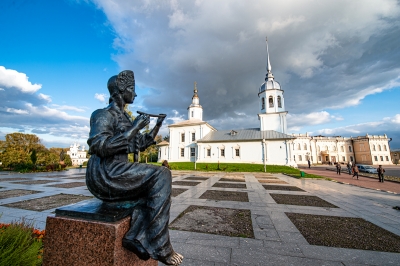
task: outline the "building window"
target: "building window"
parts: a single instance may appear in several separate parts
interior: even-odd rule
[[[389,157],[387,155],[386,157],[386,161],[389,161]]]
[[[261,109],[264,110],[265,108],[265,100],[263,96],[262,99],[262,105]]]
[[[191,157],[195,157],[195,148],[190,148],[191,156]]]
[[[281,108],[282,106],[281,102],[281,98],[279,95],[277,98],[278,103],[278,107]]]
[[[365,151],[365,149],[364,144],[360,144],[360,151]]]
[[[182,133],[181,136],[181,142],[185,142],[185,133]]]
[[[388,146],[384,145],[384,151],[387,151],[387,147]]]
[[[304,150],[307,150],[307,144],[304,144]]]
[[[211,155],[211,149],[207,149],[207,156],[210,157]]]
[[[383,161],[383,156],[380,156],[380,160]]]
[[[184,148],[181,148],[181,152],[180,150],[181,154],[181,157],[184,157]]]
[[[294,161],[296,161],[295,155],[293,155],[294,157]]]
[[[352,161],[354,161],[353,156],[350,156],[350,161],[354,162]]]
[[[195,141],[195,133],[192,133],[192,141]]]
[[[321,156],[318,156],[318,161],[321,161],[322,160]]]
[[[336,151],[336,147],[334,145],[332,148],[333,151]]]
[[[191,117],[195,116],[194,115],[194,111],[191,111]]]
[[[238,158],[240,155],[240,149],[235,149],[235,153]]]
[[[349,152],[352,152],[352,148],[353,147],[349,146]]]
[[[372,147],[373,152],[374,151],[376,151],[376,148],[374,144]]]
[[[378,161],[378,157],[376,156],[374,156],[374,160],[377,161]]]
[[[381,145],[378,145],[378,148],[380,152],[381,150]]]
[[[344,146],[341,146],[341,152],[344,152]]]
[[[344,163],[345,159],[345,156],[342,156],[342,160]]]
[[[271,95],[269,98],[269,107],[273,107],[274,105],[273,101],[273,97]]]
[[[329,150],[327,145],[326,147],[325,145],[325,150],[328,151]]]
[[[301,150],[301,146],[299,142],[298,144],[297,147],[298,145],[298,150]]]
[[[362,157],[361,159],[364,163],[366,160],[366,155],[362,155],[361,157]]]
[[[298,157],[300,162],[301,160],[302,162],[302,156],[300,154]]]
[[[325,156],[325,161],[329,161],[329,156]]]
[[[311,161],[313,161],[313,156],[311,156]]]
[[[225,149],[221,149],[221,157],[224,157],[225,155]]]

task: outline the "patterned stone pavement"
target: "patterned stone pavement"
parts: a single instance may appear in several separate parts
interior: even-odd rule
[[[326,265],[400,265],[400,253],[394,253],[310,245],[285,213],[296,213],[361,218],[393,233],[400,236],[400,212],[391,207],[400,205],[400,195],[396,194],[323,180],[300,180],[280,174],[241,173],[173,171],[173,181],[187,181],[200,183],[187,185],[181,182],[173,186],[177,192],[173,200],[171,210],[171,222],[177,218],[189,205],[250,210],[254,234],[254,238],[233,237],[176,230],[170,230],[171,238],[175,249],[185,256],[183,265]],[[10,222],[22,217],[35,223],[36,228],[44,229],[47,215],[53,215],[55,208],[38,211],[28,210],[21,207],[7,207],[14,203],[25,201],[35,204],[32,200],[37,200],[48,196],[69,195],[76,197],[92,196],[83,183],[84,169],[75,169],[67,171],[54,173],[22,174],[0,173],[0,196],[9,193],[10,197],[0,197],[0,222]],[[315,196],[338,207],[321,207],[278,204],[271,195],[284,194],[310,196]],[[249,202],[204,199],[200,198],[208,190],[219,191],[244,192],[248,194]],[[267,185],[298,187],[305,191],[281,190],[268,190],[263,187]],[[228,188],[213,185],[217,183],[239,184],[231,178],[244,179],[245,188],[232,186]],[[11,190],[24,190],[37,192],[16,196]],[[268,178],[269,182],[258,182]],[[228,182],[220,180],[227,177]],[[187,177],[203,177],[198,179]]]

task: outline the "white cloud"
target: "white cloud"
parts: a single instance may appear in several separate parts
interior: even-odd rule
[[[65,105],[61,105],[53,104],[52,106],[56,107],[56,109],[61,110],[66,110],[78,112],[84,112],[86,111],[85,108],[73,106]]]
[[[4,89],[2,88],[0,88],[0,91],[4,91]]]
[[[108,97],[106,94],[103,94],[95,93],[95,94],[94,98],[98,100],[103,103],[107,102],[106,101],[107,96]]]
[[[304,114],[288,114],[287,116],[288,124],[292,127],[300,126],[313,125],[317,125],[326,123],[330,122],[333,117],[329,113],[325,111],[320,111],[322,112],[315,112]]]
[[[28,114],[30,113],[26,110],[18,109],[11,108],[7,108],[6,111],[10,113],[20,114],[23,115]]]
[[[46,100],[44,101],[51,102],[52,101],[51,96],[40,93],[39,93],[38,97],[41,99]]]
[[[26,74],[15,71],[16,70],[7,69],[3,66],[0,66],[0,85],[6,88],[14,88],[22,92],[27,93],[33,93],[41,89],[42,85],[40,84],[32,84],[32,83],[28,81],[28,78]]]

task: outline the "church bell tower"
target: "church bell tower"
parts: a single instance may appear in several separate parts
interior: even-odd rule
[[[188,108],[188,120],[198,120],[202,121],[203,108],[202,107],[199,103],[199,99],[198,95],[197,84],[198,83],[194,82],[194,94],[192,98],[192,102],[190,106]]]
[[[259,96],[259,111],[258,115],[260,122],[260,131],[269,130],[273,130],[282,133],[286,134],[287,130],[287,126],[286,119],[287,111],[285,111],[284,99],[283,94],[284,92],[281,88],[280,84],[274,80],[274,77],[271,71],[271,67],[268,48],[268,43],[266,38],[267,60],[267,73],[264,82],[259,89],[258,98]]]

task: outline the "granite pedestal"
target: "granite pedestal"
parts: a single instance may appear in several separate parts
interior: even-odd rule
[[[130,203],[104,203],[100,200],[94,199],[67,206],[57,209],[55,217],[49,216],[46,223],[46,236],[44,242],[44,248],[43,265],[70,265],[117,266],[133,265],[144,266],[154,266],[159,265],[157,261],[151,259],[146,261],[141,260],[133,253],[122,247],[122,238],[128,230],[130,226],[131,215],[134,204]]]

